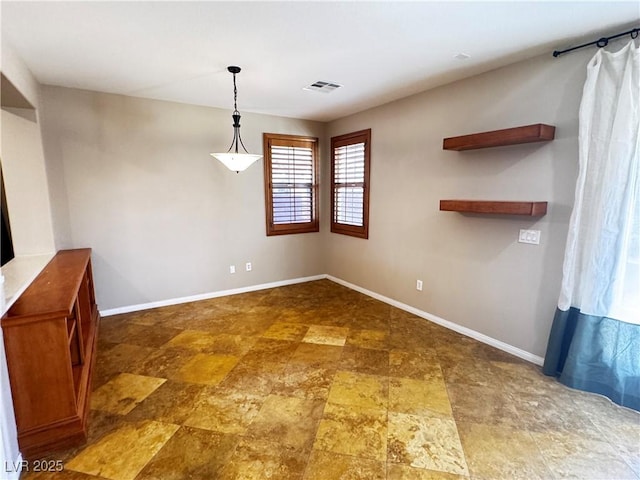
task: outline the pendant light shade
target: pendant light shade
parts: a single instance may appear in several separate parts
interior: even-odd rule
[[[224,164],[227,168],[238,173],[245,170],[263,156],[247,153],[227,152],[225,153],[212,153],[210,154]]]
[[[241,71],[240,67],[234,66],[229,66],[228,71],[233,74],[234,96],[234,110],[232,116],[234,133],[232,142],[228,151],[224,153],[211,153],[212,156],[216,158],[228,168],[237,173],[245,170],[257,160],[261,158],[261,155],[249,154],[242,141],[240,133],[240,114],[237,108],[237,98],[236,75]],[[239,145],[245,151],[243,153],[239,151]]]

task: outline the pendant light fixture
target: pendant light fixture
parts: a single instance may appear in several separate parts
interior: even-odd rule
[[[240,130],[240,114],[237,108],[237,97],[236,76],[242,69],[237,66],[228,66],[228,71],[233,74],[234,96],[234,110],[232,115],[234,132],[233,139],[229,150],[225,153],[211,153],[211,155],[219,160],[228,168],[237,173],[246,169],[257,160],[261,158],[261,155],[249,154],[241,139]],[[239,152],[239,146],[242,146],[244,153]]]

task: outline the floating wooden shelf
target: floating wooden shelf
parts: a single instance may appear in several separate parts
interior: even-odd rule
[[[440,211],[452,211],[468,213],[533,216],[542,216],[546,214],[547,208],[547,202],[506,201],[491,201],[469,200],[440,200]]]
[[[443,149],[460,151],[520,144],[538,142],[549,141],[554,139],[555,131],[555,127],[544,124],[535,124],[505,129],[454,137],[446,138],[443,141]]]

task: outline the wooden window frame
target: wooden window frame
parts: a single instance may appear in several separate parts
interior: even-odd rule
[[[303,233],[319,232],[318,192],[319,190],[318,181],[319,164],[318,151],[319,140],[315,137],[294,135],[267,133],[263,133],[264,181],[266,220],[266,228],[267,236],[283,235]],[[313,157],[311,195],[312,204],[311,213],[311,222],[299,223],[274,224],[273,219],[273,202],[271,146],[274,144],[280,146],[302,146],[311,148]]]
[[[371,129],[366,129],[334,137],[331,138],[331,232],[366,239],[368,239],[369,227],[369,208],[370,186],[370,160],[371,138]],[[338,187],[335,181],[335,154],[336,148],[359,143],[364,143],[364,181],[362,182],[363,192],[363,226],[358,226],[341,223],[336,220],[336,189]]]

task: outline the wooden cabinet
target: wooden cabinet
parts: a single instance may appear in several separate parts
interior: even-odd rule
[[[553,140],[555,135],[555,127],[542,123],[523,126],[447,138],[443,139],[443,150],[462,151],[519,144],[549,141]],[[508,215],[543,216],[547,211],[547,202],[541,201],[505,201],[483,200],[466,200],[453,199],[440,201],[440,211],[453,211],[467,213]]]
[[[31,458],[86,441],[92,371],[95,360],[99,315],[95,299],[89,248],[59,251],[1,319],[10,381],[18,431],[18,441],[23,456]]]

